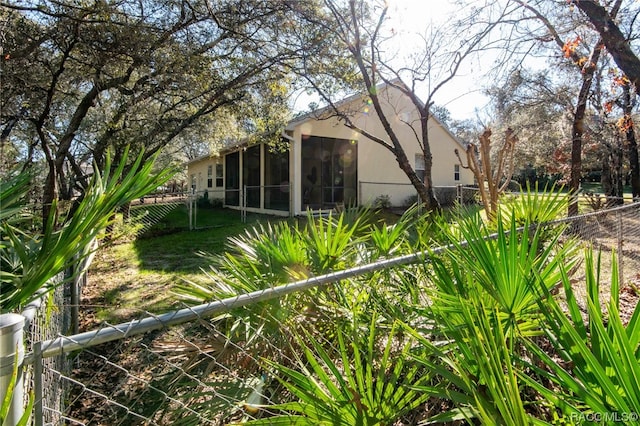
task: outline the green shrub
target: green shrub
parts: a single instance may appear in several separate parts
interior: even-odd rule
[[[372,205],[374,209],[387,209],[391,208],[391,200],[389,195],[383,194],[375,198]]]

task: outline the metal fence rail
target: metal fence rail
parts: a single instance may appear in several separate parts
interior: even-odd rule
[[[275,402],[284,391],[270,376],[264,359],[285,363],[295,363],[293,332],[309,328],[321,330],[329,323],[342,320],[344,314],[329,302],[348,297],[365,301],[368,292],[375,292],[381,279],[390,286],[401,286],[408,277],[426,278],[424,266],[429,257],[446,249],[438,248],[429,252],[421,252],[382,260],[341,271],[191,307],[187,307],[161,315],[139,312],[138,319],[121,324],[103,324],[99,329],[70,336],[59,335],[37,340],[28,347],[24,363],[37,367],[34,374],[52,377],[49,383],[34,381],[36,393],[35,425],[48,424],[124,425],[137,424],[168,425],[174,423],[223,425],[268,415],[261,404]],[[617,251],[622,291],[640,282],[640,204],[631,204],[562,220],[569,224],[565,236],[607,252]],[[52,391],[64,396],[64,403],[46,397]],[[62,359],[65,364],[47,364],[48,359]]]

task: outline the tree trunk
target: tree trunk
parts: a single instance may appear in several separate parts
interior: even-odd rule
[[[584,131],[584,121],[588,97],[599,58],[602,47],[600,41],[598,41],[592,52],[587,65],[582,69],[582,85],[579,93],[572,126],[572,140],[571,159],[570,182],[570,188],[571,192],[577,195],[580,188],[580,183],[582,172],[582,142]],[[571,198],[568,208],[568,216],[574,216],[578,214],[578,196]]]
[[[425,169],[424,178],[422,185],[424,192],[422,199],[425,205],[428,210],[440,210],[441,206],[435,195],[432,176],[433,158],[430,147],[429,130],[429,121],[430,115],[429,106],[428,104],[423,108],[419,108],[419,112],[421,120],[422,146],[424,161],[424,165]]]
[[[47,226],[45,225],[48,223],[48,219],[52,213],[53,202],[58,199],[57,188],[57,182],[54,163],[48,161],[48,170],[44,185],[43,191],[42,210],[42,217],[43,225]],[[55,226],[57,219],[57,217],[53,224]]]
[[[607,206],[621,204],[622,200],[623,179],[622,174],[622,150],[618,139],[618,145],[607,145],[603,146],[602,165],[602,172],[601,181],[603,193],[605,194]]]
[[[424,164],[425,162],[425,174],[424,181],[421,186],[424,192],[421,197],[425,205],[428,210],[440,210],[441,207],[439,202],[435,196],[435,194],[432,177],[432,172],[433,160],[432,156],[429,151],[428,156],[425,152]]]
[[[121,207],[120,211],[122,212],[123,216],[123,221],[126,222],[130,220],[131,216],[131,202],[128,202]]]
[[[632,129],[626,131],[626,136],[629,158],[631,174],[631,181],[632,195],[634,200],[640,197],[640,164],[639,160],[637,143],[634,130]]]
[[[623,163],[623,146],[622,141],[618,138],[618,143],[615,149],[615,155],[616,157],[614,162],[615,166],[615,191],[616,191],[614,203],[616,205],[620,205],[624,203],[624,186]]]
[[[629,158],[631,178],[632,197],[635,201],[640,196],[640,164],[634,124],[631,115],[633,108],[633,104],[631,101],[631,88],[629,84],[623,85],[623,104],[626,121],[624,130]]]
[[[406,174],[417,193],[419,198],[428,210],[435,210],[439,208],[439,205],[433,193],[432,185],[428,186],[425,182],[421,181],[420,179],[411,165],[406,155],[403,150],[396,153],[396,159],[401,170]],[[425,157],[425,181],[428,180],[431,182],[430,175],[426,173],[427,165],[426,166],[427,160]],[[431,158],[428,162],[432,162]],[[431,187],[431,190],[427,189]]]
[[[572,127],[572,143],[571,154],[570,177],[570,191],[577,196],[580,186],[582,170],[582,138],[584,131],[584,119],[586,103],[586,97],[584,100],[584,105],[579,104],[576,109]],[[578,199],[571,197],[568,209],[568,216],[576,216],[578,213]],[[583,80],[583,89],[585,84]]]
[[[602,156],[602,165],[601,182],[602,190],[605,195],[605,197],[609,197],[612,191],[613,184],[612,180],[611,159],[611,152],[607,149]]]

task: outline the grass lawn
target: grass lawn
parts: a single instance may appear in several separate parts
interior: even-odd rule
[[[197,254],[203,252],[213,254],[224,253],[228,237],[237,235],[259,222],[290,220],[282,217],[248,214],[247,223],[242,223],[239,211],[228,209],[207,209],[198,211],[197,225],[200,229],[189,231],[189,220],[186,206],[182,205],[175,208],[139,237],[126,241],[121,241],[100,249],[92,265],[89,276],[89,283],[83,290],[83,304],[93,310],[93,320],[113,323],[126,321],[145,314],[145,312],[162,313],[182,306],[172,292],[173,287],[187,280],[198,283],[208,278],[201,271],[209,269],[209,261]],[[159,219],[161,206],[148,204],[132,208],[132,215],[145,214]],[[378,215],[378,219],[389,223],[397,219],[397,215],[388,213],[388,217]],[[469,212],[479,209],[479,204],[467,207]]]
[[[597,182],[582,182],[581,185],[583,192],[587,192],[596,193],[602,194],[603,192],[601,183]],[[630,185],[625,185],[623,188],[623,193],[626,194],[632,194],[632,189]]]
[[[239,211],[227,209],[209,210],[199,215],[199,223],[200,229],[189,231],[186,207],[180,206],[173,211],[159,223],[132,243],[132,248],[142,270],[165,272],[198,273],[202,267],[206,267],[201,257],[197,256],[197,252],[218,253],[223,252],[227,238],[240,232],[259,221],[283,220],[276,217],[251,215],[247,217],[247,223],[242,223]]]
[[[205,222],[209,227],[197,230],[189,231],[186,207],[180,206],[139,238],[132,241],[118,242],[99,250],[89,272],[89,281],[83,290],[83,304],[89,311],[87,316],[90,323],[104,321],[111,323],[117,323],[141,316],[145,312],[162,313],[181,306],[170,290],[184,279],[197,282],[205,278],[200,269],[209,267],[207,260],[201,257],[197,253],[204,252],[215,254],[224,252],[227,238],[240,233],[248,227],[260,222],[286,220],[279,217],[256,215],[248,215],[246,224],[242,222],[239,211],[225,209],[209,210],[206,216],[201,214],[201,227]]]
[[[186,206],[178,206],[139,237],[128,241],[118,241],[99,250],[89,272],[89,281],[83,290],[83,305],[87,310],[85,329],[94,326],[96,322],[118,323],[142,316],[147,312],[163,313],[183,306],[172,292],[172,288],[186,280],[198,283],[208,278],[201,271],[210,267],[208,260],[197,254],[201,252],[219,254],[224,252],[228,237],[240,234],[246,229],[259,223],[287,220],[305,221],[306,218],[291,219],[274,216],[248,214],[246,223],[242,223],[239,211],[228,209],[199,210],[197,223],[200,229],[190,231]],[[131,216],[143,214],[159,216],[160,207],[149,204],[132,208]],[[398,215],[390,213],[380,213],[377,219],[388,222],[397,220]]]

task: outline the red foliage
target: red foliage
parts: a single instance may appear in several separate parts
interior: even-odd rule
[[[576,50],[579,45],[581,40],[581,36],[575,36],[577,37],[572,40],[566,42],[562,48],[563,53],[565,58],[569,58],[573,56],[575,54]]]

